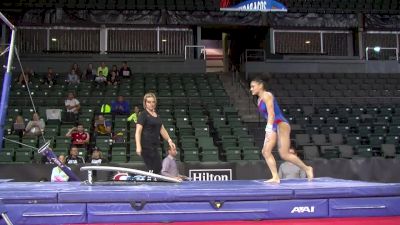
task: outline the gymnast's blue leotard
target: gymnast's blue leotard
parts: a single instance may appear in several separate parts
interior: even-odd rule
[[[280,122],[284,122],[289,123],[287,119],[284,116],[275,98],[274,99],[274,109],[275,117],[273,125],[273,131],[276,132],[277,130],[277,126]],[[258,104],[258,108],[261,115],[267,120],[268,120],[268,112],[267,107],[265,103],[261,98]]]

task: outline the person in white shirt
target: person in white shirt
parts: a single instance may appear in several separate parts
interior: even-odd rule
[[[78,75],[76,73],[75,69],[71,69],[71,71],[68,75],[68,79],[65,81],[69,84],[78,84],[80,83],[80,79]]]
[[[25,129],[25,135],[30,136],[39,136],[43,134],[45,127],[45,122],[40,117],[38,113],[34,113],[31,121],[29,121]]]
[[[66,119],[68,122],[72,122],[76,121],[80,108],[80,102],[75,98],[74,93],[70,92],[68,95],[67,99],[65,101],[65,105],[67,113],[67,115]]]

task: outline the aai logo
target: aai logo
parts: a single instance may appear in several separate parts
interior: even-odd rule
[[[310,207],[306,206],[298,206],[300,207],[295,207],[291,210],[291,214],[298,213],[300,214],[305,213],[314,213],[315,211],[315,207],[313,206]]]

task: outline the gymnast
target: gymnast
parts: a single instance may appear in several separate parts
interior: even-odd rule
[[[265,182],[280,183],[280,179],[278,173],[275,159],[271,152],[278,141],[279,154],[283,160],[291,162],[301,168],[306,174],[309,181],[313,180],[313,168],[304,164],[297,156],[289,153],[290,143],[290,125],[280,109],[278,104],[272,93],[266,91],[266,85],[264,81],[258,78],[252,80],[250,86],[250,90],[253,96],[258,96],[258,107],[260,114],[262,114],[267,121],[267,124],[265,130],[265,136],[264,145],[262,150],[262,154],[272,174],[272,178]]]
[[[138,120],[137,120],[135,137],[136,141],[136,153],[140,156],[142,156],[144,162],[148,170],[152,171],[153,173],[160,174],[162,167],[161,157],[159,153],[158,148],[160,145],[160,134],[168,142],[170,149],[176,149],[176,147],[169,135],[156,111],[156,107],[157,101],[155,94],[151,93],[146,93],[143,99],[143,106],[145,110],[139,114]]]

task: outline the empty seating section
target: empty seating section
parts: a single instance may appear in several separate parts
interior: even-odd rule
[[[59,109],[64,110],[64,100],[69,92],[76,93],[77,98],[81,103],[81,108],[78,120],[91,135],[91,146],[97,145],[112,162],[129,162],[142,161],[136,154],[134,137],[135,131],[135,124],[127,121],[128,115],[118,115],[104,114],[106,119],[112,122],[112,130],[114,135],[119,134],[119,141],[109,136],[93,136],[95,116],[100,113],[101,104],[109,104],[120,95],[124,96],[130,103],[132,107],[136,105],[142,108],[143,95],[150,91],[156,93],[158,100],[158,111],[165,127],[179,149],[179,159],[186,161],[215,161],[259,159],[260,154],[258,148],[254,149],[254,137],[249,135],[247,127],[243,124],[236,110],[231,104],[220,79],[217,74],[135,74],[134,78],[123,80],[119,86],[100,86],[84,81],[77,85],[64,85],[61,77],[58,84],[51,87],[42,84],[34,79],[30,87],[36,107],[42,118],[46,119],[46,109]],[[13,85],[10,94],[10,105],[8,110],[6,132],[7,138],[19,141],[34,147],[38,147],[45,142],[40,138],[28,138],[11,135],[13,121],[17,115],[22,115],[27,122],[32,116],[33,111],[25,87]],[[47,120],[44,134],[45,140],[52,140],[52,147],[57,154],[66,153],[71,144],[70,138],[64,136],[73,124],[64,121],[64,113],[61,120]],[[36,161],[41,159],[32,150],[5,140],[4,149],[0,156],[0,162],[21,162]],[[159,150],[162,156],[166,155],[167,142],[161,142]],[[87,156],[85,149],[80,149],[79,154],[83,156]]]
[[[397,153],[400,153],[400,149],[398,148],[400,131],[400,100],[399,96],[400,82],[396,74],[273,74],[268,86],[279,100],[282,109],[292,125],[296,127],[292,132],[292,138],[300,151],[304,150],[304,158],[327,157],[325,158],[340,157],[348,158],[353,157],[369,157],[373,156],[393,157],[392,148],[386,145],[394,145]]]

